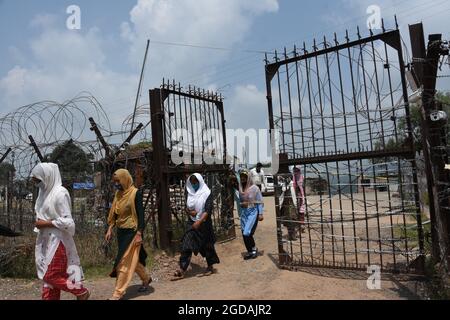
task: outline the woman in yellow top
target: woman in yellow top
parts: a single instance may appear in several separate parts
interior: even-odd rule
[[[142,236],[145,224],[144,219],[143,197],[141,192],[133,185],[133,180],[128,170],[120,169],[113,174],[113,180],[116,191],[112,206],[109,213],[108,220],[109,228],[105,237],[108,243],[112,237],[113,228],[117,227],[118,249],[118,253],[110,276],[116,278],[116,285],[114,293],[110,300],[120,300],[123,296],[135,272],[139,275],[143,284],[139,291],[143,292],[147,291],[152,280],[145,268],[145,262],[147,255],[142,244]]]

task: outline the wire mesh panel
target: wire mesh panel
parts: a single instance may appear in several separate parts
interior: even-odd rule
[[[199,173],[203,175],[206,183],[212,192],[214,204],[214,210],[211,218],[219,241],[235,238],[232,201],[229,201],[233,196],[228,186],[229,168],[226,164],[226,147],[225,124],[222,98],[216,94],[193,87],[183,90],[178,83],[163,83],[160,89],[150,90],[150,104],[152,120],[152,134],[154,169],[152,173],[157,185],[159,237],[162,249],[173,246],[173,242],[181,239],[187,218],[186,207],[185,180],[193,173]]]
[[[312,50],[294,48],[293,52],[275,55],[273,62],[267,60],[266,71],[270,129],[280,131],[280,172],[277,178],[276,204],[280,263],[287,266],[303,265],[355,269],[364,269],[374,264],[386,271],[403,271],[420,272],[423,265],[423,236],[418,191],[416,167],[400,34],[398,29],[363,38],[358,34],[358,40],[350,41],[348,34],[341,44],[336,36],[331,42],[325,38],[320,43],[315,40]],[[293,165],[300,170],[294,178]]]

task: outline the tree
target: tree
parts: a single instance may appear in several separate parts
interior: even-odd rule
[[[5,162],[1,164],[0,165],[0,185],[4,186],[7,185],[8,181],[9,174],[11,174],[15,172],[15,168],[12,164]]]
[[[410,112],[410,116],[413,134],[415,146],[417,152],[422,152],[422,146],[421,123],[421,103],[411,105]],[[450,93],[437,92],[435,99],[437,103],[442,103],[443,109],[450,117]],[[398,127],[400,132],[404,133],[406,136],[407,128],[406,118],[402,117],[399,121]]]
[[[382,150],[390,151],[402,148],[408,136],[408,128],[405,116],[398,119],[398,141],[396,142],[395,138],[391,138],[385,142],[384,150],[383,148],[381,140],[375,142],[374,147],[375,150]],[[421,118],[421,104],[417,103],[410,106],[410,119],[412,128],[413,136],[416,152],[422,152]],[[450,117],[450,93],[437,92],[436,97],[436,102],[442,104],[443,109]],[[385,161],[385,159],[375,159],[372,163],[381,163]],[[392,161],[389,158],[388,161]]]
[[[403,136],[399,136],[397,142],[395,138],[391,138],[384,142],[384,147],[381,139],[375,142],[373,148],[374,146],[374,150],[378,151],[382,150],[387,151],[393,151],[398,149],[402,147],[402,145],[404,142],[404,138]],[[372,163],[375,164],[383,163],[387,161],[390,162],[390,161],[394,161],[394,159],[390,157],[386,157],[388,158],[376,158],[372,160]]]
[[[59,166],[64,185],[70,189],[74,182],[82,182],[92,176],[92,167],[90,163],[91,156],[78,146],[71,140],[69,140],[60,145],[57,146],[50,155],[46,156],[46,161],[55,163]]]

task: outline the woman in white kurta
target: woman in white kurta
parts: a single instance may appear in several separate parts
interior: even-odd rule
[[[39,189],[39,194],[35,206],[36,217],[35,230],[37,237],[35,251],[35,255],[38,278],[44,281],[42,296],[42,300],[59,300],[61,291],[69,292],[75,295],[78,300],[88,300],[90,293],[82,284],[83,276],[79,258],[73,238],[75,231],[75,224],[71,214],[71,204],[69,192],[63,187],[60,172],[58,166],[52,163],[40,163],[32,170],[31,177],[33,181]]]

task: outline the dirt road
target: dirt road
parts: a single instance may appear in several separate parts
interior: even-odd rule
[[[137,291],[139,280],[135,279],[125,298],[128,299],[151,300],[165,299],[184,300],[211,299],[216,300],[239,299],[301,300],[306,299],[351,299],[417,299],[421,284],[415,281],[382,280],[382,290],[368,290],[366,283],[368,275],[362,274],[354,274],[350,277],[345,273],[345,277],[330,271],[326,271],[326,275],[321,271],[312,269],[308,272],[293,272],[282,270],[277,267],[275,256],[277,249],[275,219],[273,198],[265,198],[266,210],[265,221],[258,226],[256,237],[257,245],[263,254],[258,259],[250,261],[243,261],[241,254],[244,250],[243,242],[240,236],[232,242],[217,245],[217,250],[221,260],[221,264],[217,266],[218,273],[212,276],[200,278],[194,276],[201,271],[204,264],[202,259],[198,258],[193,259],[193,268],[189,273],[187,278],[178,282],[171,282],[156,272],[151,292],[141,296]],[[39,281],[0,280],[0,299],[39,299]],[[107,299],[113,291],[114,281],[108,278],[87,281],[87,286],[92,289],[92,299]],[[63,298],[73,299],[64,293]]]

